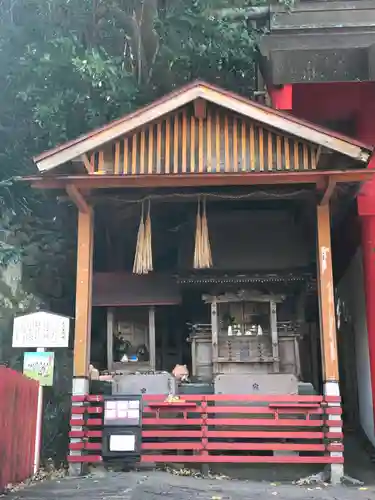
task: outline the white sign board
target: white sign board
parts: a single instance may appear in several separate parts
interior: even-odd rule
[[[69,339],[69,330],[70,322],[69,317],[62,316],[47,312],[41,311],[14,318],[13,332],[12,347],[17,348],[47,348],[68,347]]]

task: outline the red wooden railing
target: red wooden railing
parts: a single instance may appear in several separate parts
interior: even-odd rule
[[[38,383],[11,369],[0,365],[0,485],[0,492],[10,483],[18,483],[33,475],[37,410],[38,392]]]
[[[170,403],[165,402],[165,396],[145,396],[143,400],[142,443],[141,462],[225,463],[234,462],[253,463],[343,463],[342,427],[340,397],[332,397],[287,395],[283,396],[264,395],[260,396],[210,395],[192,395],[184,397],[183,401]],[[102,416],[103,416],[102,396],[73,397],[74,404],[71,424],[73,428],[70,434],[72,441],[69,448],[74,452],[68,457],[71,462],[90,462],[101,461]]]

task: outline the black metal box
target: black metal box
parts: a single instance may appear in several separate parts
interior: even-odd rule
[[[106,395],[104,398],[103,433],[102,442],[102,451],[104,459],[117,459],[127,461],[136,461],[140,458],[141,448],[142,408],[142,397],[139,395]]]

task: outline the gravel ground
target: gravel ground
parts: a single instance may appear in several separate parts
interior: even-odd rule
[[[90,476],[81,478],[64,478],[37,484],[5,496],[6,500],[145,500],[161,500],[165,498],[169,500],[268,500],[274,497],[279,500],[375,500],[375,487],[341,487],[279,485],[274,483],[245,481],[221,479],[207,479],[177,476],[166,472],[153,471],[131,472],[108,472],[99,470]]]

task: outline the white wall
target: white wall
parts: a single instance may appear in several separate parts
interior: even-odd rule
[[[345,274],[338,285],[338,295],[340,299],[344,304],[343,309],[350,318],[354,328],[355,337],[356,363],[358,387],[359,408],[360,422],[363,429],[370,441],[375,445],[374,422],[373,413],[369,355],[366,316],[365,295],[364,291],[363,276],[362,253],[360,248],[353,258]]]

